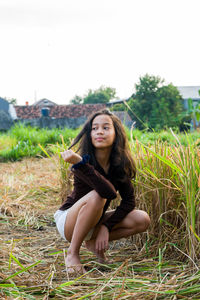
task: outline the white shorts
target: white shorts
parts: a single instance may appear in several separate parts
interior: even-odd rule
[[[62,238],[66,240],[66,238],[64,232],[65,223],[68,211],[70,210],[68,209],[63,211],[61,210],[57,210],[54,215],[54,217],[56,224],[57,229],[60,234]]]
[[[56,224],[57,229],[63,239],[67,240],[64,233],[65,224],[68,212],[70,209],[69,207],[69,209],[62,211],[63,210],[58,210],[55,212],[54,217]],[[90,240],[94,231],[94,228],[92,228],[87,235],[84,240],[86,241]]]

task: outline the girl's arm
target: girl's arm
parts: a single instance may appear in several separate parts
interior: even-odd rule
[[[115,189],[111,182],[109,181],[97,171],[95,170],[93,166],[88,163],[89,159],[88,155],[83,156],[83,158],[78,154],[74,152],[71,150],[67,150],[61,153],[62,157],[65,161],[70,163],[73,164],[72,168],[72,172],[73,170],[75,176],[93,189],[103,198],[110,200],[116,198],[117,194]]]
[[[94,166],[90,165],[89,163],[85,162],[85,163],[81,164],[83,163],[77,164],[78,168],[72,169],[76,177],[83,182],[88,185],[93,189],[103,198],[110,200],[116,198],[117,194],[115,188],[112,183],[108,180],[96,170],[95,170]]]
[[[116,209],[112,216],[104,222],[102,223],[109,229],[107,230],[111,231],[114,225],[115,225],[124,219],[128,213],[132,211],[135,207],[135,200],[133,184],[132,184],[131,180],[126,180],[128,181],[119,184],[119,192],[122,199],[120,204]]]
[[[67,150],[63,152],[61,152],[61,155],[64,161],[72,164],[76,164],[80,162],[82,159],[82,157],[78,154],[74,152],[71,150]]]

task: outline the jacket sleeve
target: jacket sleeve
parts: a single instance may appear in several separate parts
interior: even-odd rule
[[[129,212],[131,212],[135,207],[135,200],[133,184],[132,184],[131,180],[128,179],[128,180],[124,182],[119,184],[119,193],[121,197],[121,201],[119,206],[117,207],[115,211],[110,218],[106,220],[106,221],[102,223],[108,228],[109,232],[112,230],[113,226],[117,224],[123,220]]]
[[[117,195],[115,188],[112,183],[103,176],[96,170],[95,170],[94,166],[90,165],[89,163],[85,162],[86,163],[77,164],[72,166],[72,170],[75,176],[86,184],[88,185],[94,190],[103,198],[110,200],[114,199]]]

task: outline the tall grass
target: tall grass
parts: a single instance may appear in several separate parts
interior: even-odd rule
[[[144,145],[138,141],[132,143],[132,151],[135,157],[138,172],[136,186],[136,191],[138,206],[142,206],[151,214],[152,223],[150,234],[159,241],[159,247],[168,242],[174,243],[175,248],[180,250],[180,254],[185,252],[185,257],[190,257],[192,262],[200,258],[200,222],[199,213],[200,195],[199,191],[200,161],[200,155],[197,145],[198,141],[194,142],[189,136],[186,136],[187,140],[187,146],[183,146],[177,136],[172,131],[172,135],[177,144],[169,146],[164,142],[157,142],[152,146],[148,146]]]

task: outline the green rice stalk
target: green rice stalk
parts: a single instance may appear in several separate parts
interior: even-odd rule
[[[196,220],[198,213],[199,198],[198,187],[198,179],[200,171],[200,166],[197,155],[196,149],[191,141],[188,139],[188,146],[184,147],[179,143],[177,146],[169,147],[156,143],[153,149],[145,145],[141,145],[138,141],[135,145],[136,159],[139,163],[138,170],[143,176],[141,184],[148,186],[155,184],[156,190],[155,194],[158,202],[160,215],[167,216],[168,206],[167,193],[170,193],[170,189],[172,189],[172,185],[178,188],[173,192],[179,197],[176,199],[177,207],[180,211],[180,205],[185,205],[186,209],[187,231],[188,232],[187,243],[189,248],[188,251],[193,260],[197,254],[198,245],[196,242],[196,236],[199,231],[199,226]],[[178,205],[177,199],[181,199]],[[166,185],[168,185],[168,189],[166,189]],[[160,222],[163,219],[159,218]]]
[[[14,260],[22,270],[26,269],[24,267],[15,256],[11,253],[10,254],[10,258]],[[10,263],[9,264],[10,266]]]
[[[13,274],[4,279],[3,280],[2,282],[9,280],[12,278],[13,278],[20,274],[29,270],[40,263],[41,263],[41,260],[38,261],[33,264],[32,264],[29,266],[25,268],[24,268],[21,270],[17,272],[16,272]]]

